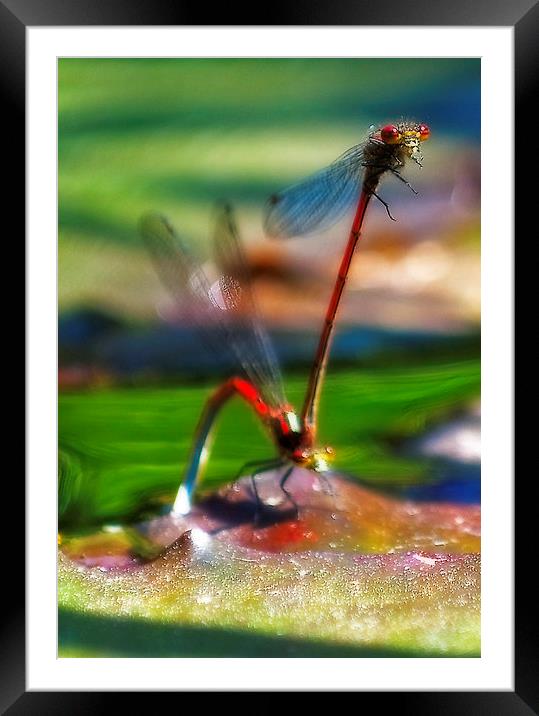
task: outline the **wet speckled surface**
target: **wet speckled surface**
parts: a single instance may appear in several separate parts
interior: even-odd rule
[[[393,498],[335,474],[323,481],[312,471],[296,469],[286,484],[286,489],[298,506],[298,515],[279,487],[278,474],[269,472],[257,477],[257,489],[262,502],[272,507],[257,509],[250,481],[245,478],[200,502],[188,518],[175,517],[168,515],[141,526],[142,532],[153,541],[166,546],[192,526],[213,534],[219,540],[265,551],[292,552],[309,550],[369,553],[395,553],[417,550],[457,553],[480,552],[480,507],[447,503],[421,503]]]
[[[286,487],[300,506],[299,519],[281,497],[274,473],[262,476],[259,483],[261,498],[275,505],[255,514],[248,479],[201,502],[189,518],[163,516],[127,531],[115,528],[84,539],[63,541],[59,556],[59,607],[73,614],[122,618],[154,624],[235,631],[256,635],[371,648],[382,647],[422,655],[480,655],[480,604],[479,507],[462,505],[418,503],[390,498],[336,476],[331,479],[331,494],[313,473],[297,470]]]

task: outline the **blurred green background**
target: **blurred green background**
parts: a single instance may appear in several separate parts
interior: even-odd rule
[[[194,427],[206,396],[218,380],[219,365],[204,358],[191,329],[174,321],[169,299],[155,277],[135,227],[141,214],[150,209],[165,213],[197,254],[206,259],[215,202],[226,200],[234,204],[246,245],[260,307],[284,366],[288,398],[299,406],[316,336],[347,233],[347,219],[319,236],[277,242],[263,236],[262,207],[270,194],[324,166],[368,135],[369,127],[408,117],[430,124],[433,136],[424,147],[424,169],[409,165],[404,173],[421,195],[415,196],[397,180],[385,179],[381,191],[398,222],[390,222],[382,205],[371,205],[364,234],[346,290],[321,410],[320,442],[333,444],[337,452],[335,467],[375,485],[425,486],[424,497],[478,500],[478,461],[462,459],[454,433],[476,424],[480,383],[480,60],[471,59],[60,59],[58,64],[59,372],[60,522],[69,529],[113,519],[130,519],[171,499],[180,478]],[[243,405],[235,404],[226,409],[205,486],[232,480],[244,461],[272,455],[272,447]],[[426,448],[431,430],[447,430],[445,453]]]

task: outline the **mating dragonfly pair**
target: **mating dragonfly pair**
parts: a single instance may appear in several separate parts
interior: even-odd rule
[[[388,204],[376,193],[382,176],[390,173],[415,191],[399,171],[409,157],[421,166],[422,158],[420,144],[429,137],[430,129],[424,124],[402,122],[371,130],[366,141],[351,148],[329,166],[306,180],[271,197],[267,206],[264,229],[269,236],[280,238],[304,235],[330,226],[355,204],[356,209],[348,240],[327,310],[312,367],[302,411],[298,414],[286,399],[275,353],[258,314],[249,282],[249,273],[242,245],[231,209],[226,206],[219,215],[213,240],[216,261],[221,273],[220,279],[212,283],[164,217],[156,214],[146,215],[141,221],[141,230],[161,278],[173,296],[198,323],[212,326],[206,333],[206,340],[219,352],[230,350],[239,374],[228,379],[208,399],[197,427],[189,461],[172,509],[177,515],[191,512],[195,491],[208,457],[217,415],[227,401],[237,395],[245,400],[265,426],[277,449],[278,457],[270,461],[248,464],[258,509],[260,502],[256,488],[255,475],[265,470],[282,467],[279,487],[297,512],[297,505],[286,488],[286,483],[296,465],[321,473],[328,470],[333,451],[330,447],[319,448],[316,442],[317,409],[337,312],[354,251],[358,241],[369,201],[373,196],[383,203],[391,220]]]

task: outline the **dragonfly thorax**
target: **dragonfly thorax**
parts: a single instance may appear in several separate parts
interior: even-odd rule
[[[276,441],[283,452],[290,453],[302,448],[305,443],[304,431],[299,416],[291,409],[287,407],[272,417],[272,426]]]
[[[329,446],[322,448],[316,448],[314,444],[315,436],[314,430],[304,425],[297,414],[292,410],[285,409],[277,414],[273,419],[273,428],[277,444],[285,456],[299,466],[321,472],[328,469],[328,462],[332,459],[333,449]]]

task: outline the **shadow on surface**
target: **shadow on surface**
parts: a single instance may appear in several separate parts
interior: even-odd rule
[[[372,658],[431,657],[446,656],[435,652],[390,649],[390,648],[325,643],[297,638],[270,636],[231,629],[163,624],[142,620],[78,614],[60,609],[58,615],[58,634],[59,656],[66,652],[80,652],[81,657],[93,656],[98,657],[281,657],[368,657]]]

